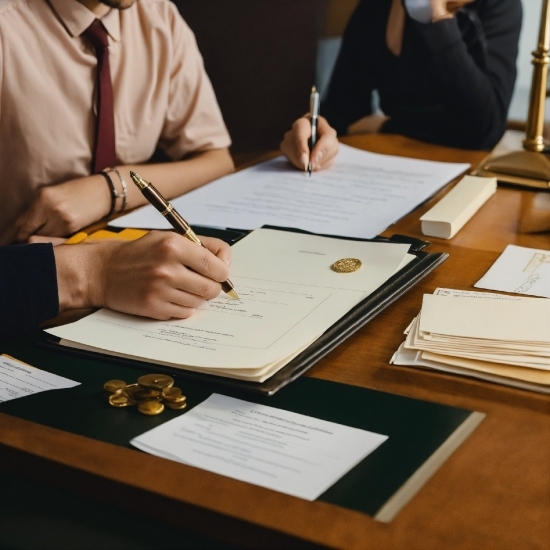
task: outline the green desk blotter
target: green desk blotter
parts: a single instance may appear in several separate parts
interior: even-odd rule
[[[82,383],[75,388],[44,392],[0,404],[0,412],[91,438],[130,448],[129,440],[191,409],[214,392],[389,436],[387,441],[346,474],[318,499],[365,513],[381,521],[390,521],[446,459],[468,436],[483,418],[483,414],[379,391],[307,377],[300,378],[271,397],[218,389],[214,386],[184,381],[175,376],[176,383],[187,397],[188,408],[183,411],[166,410],[161,415],[150,417],[139,414],[134,407],[116,409],[107,405],[103,384],[112,378],[133,382],[143,373],[141,369],[57,353],[39,348],[35,345],[44,336],[40,334],[0,345],[0,351],[39,368]]]

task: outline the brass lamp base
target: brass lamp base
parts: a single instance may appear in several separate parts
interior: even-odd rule
[[[501,156],[492,158],[490,157],[482,163],[481,167],[475,171],[475,175],[489,177],[495,177],[501,182],[509,184],[538,189],[550,190],[550,159],[546,154],[526,151],[518,151]]]

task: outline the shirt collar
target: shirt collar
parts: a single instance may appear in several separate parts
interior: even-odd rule
[[[81,35],[93,22],[97,18],[95,14],[77,0],[49,0],[50,5],[67,29],[71,36],[75,37]],[[108,13],[100,18],[108,33],[113,40],[117,42],[120,41],[120,12],[116,9],[111,9]]]

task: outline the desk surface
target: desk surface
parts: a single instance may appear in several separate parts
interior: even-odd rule
[[[452,241],[433,239],[429,250],[449,252],[450,258],[412,290],[312,368],[307,375],[484,412],[487,418],[390,524],[380,524],[366,515],[322,502],[309,502],[127,449],[0,414],[0,460],[4,468],[45,480],[54,478],[63,486],[134,509],[149,510],[152,516],[246,547],[304,547],[308,544],[345,548],[547,548],[550,534],[550,397],[457,376],[389,365],[388,360],[402,340],[403,331],[420,308],[423,293],[431,293],[438,286],[470,290],[508,243],[550,249],[550,235],[519,235],[516,230],[521,202],[531,192],[500,187],[495,195]],[[357,136],[344,139],[348,144],[376,152],[445,161],[479,163],[485,154],[430,146],[397,136]],[[419,217],[440,195],[388,229],[383,235],[398,233],[421,237]]]

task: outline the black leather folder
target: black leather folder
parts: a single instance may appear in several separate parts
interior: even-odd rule
[[[419,281],[447,259],[448,253],[430,253],[422,251],[429,243],[421,240],[401,235],[395,235],[388,239],[381,237],[366,239],[346,238],[350,240],[411,244],[409,253],[417,257],[395,274],[374,292],[357,305],[332,326],[305,350],[263,383],[244,381],[212,375],[171,368],[160,365],[154,367],[155,371],[168,373],[177,371],[178,376],[190,381],[208,383],[212,388],[229,389],[271,395],[299,377],[317,362],[409,290]],[[116,357],[107,354],[73,349],[60,345],[58,338],[48,335],[47,339],[39,344],[41,347],[54,348],[65,353],[81,356],[92,356],[109,362],[141,368],[150,372],[153,368],[151,363]],[[227,241],[232,244],[238,240],[234,235],[239,235],[238,230],[229,230]],[[266,226],[265,228],[297,232],[304,232],[294,229]],[[196,228],[199,234],[204,234],[204,228]],[[223,238],[224,235],[217,230],[216,237]],[[344,238],[331,235],[322,235],[334,238]],[[249,232],[239,232],[244,236]]]

